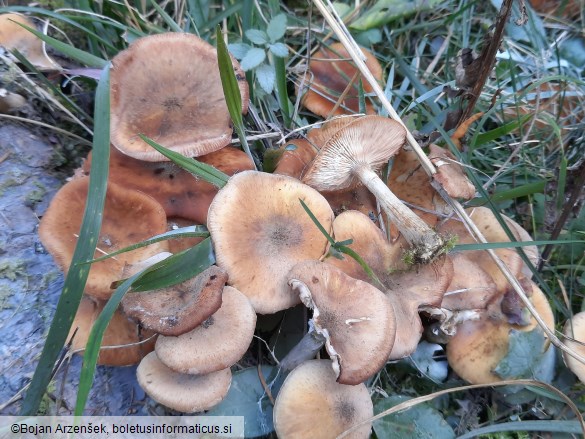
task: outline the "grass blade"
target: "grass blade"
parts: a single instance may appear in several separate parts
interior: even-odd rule
[[[78,241],[63,289],[40,359],[21,409],[21,415],[35,415],[49,383],[53,367],[64,345],[75,314],[80,302],[89,271],[89,265],[81,265],[77,263],[92,258],[96,248],[105,200],[109,163],[110,142],[109,115],[110,111],[109,66],[103,70],[96,92],[95,113],[95,127],[93,145],[94,160],[91,165],[90,188]]]
[[[93,325],[85,350],[75,410],[76,417],[82,415],[92,385],[100,347],[107,326],[123,297],[129,289],[135,290],[136,285],[144,284],[152,273],[157,272],[155,277],[159,279],[173,277],[176,273],[176,264],[166,264],[162,269],[160,262],[136,274],[124,281],[116,290]],[[205,241],[190,249],[175,256],[183,255],[184,262],[180,265],[185,266],[185,259],[188,263],[189,278],[195,276],[211,265],[215,261],[209,250],[211,246],[209,237]],[[201,259],[197,259],[198,255],[202,255]]]
[[[221,189],[227,182],[230,177],[212,166],[184,156],[168,149],[164,147],[142,134],[139,134],[140,138],[150,145],[152,147],[179,166],[191,173],[201,178],[207,182]]]

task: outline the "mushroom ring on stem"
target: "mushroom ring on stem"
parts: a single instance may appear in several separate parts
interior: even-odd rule
[[[447,242],[398,199],[376,173],[390,158],[398,152],[405,142],[406,131],[398,122],[379,116],[365,116],[357,119],[341,129],[326,142],[303,177],[303,182],[321,191],[349,189],[363,183],[375,197],[408,242],[413,248],[413,263],[428,263],[438,255],[444,252]]]

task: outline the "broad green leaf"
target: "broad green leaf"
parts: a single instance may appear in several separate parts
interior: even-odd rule
[[[250,367],[233,374],[231,386],[224,400],[205,414],[209,416],[244,416],[245,428],[245,438],[251,438],[265,436],[274,430],[273,423],[272,406],[265,392],[259,377],[257,367]],[[262,366],[261,370],[265,380],[270,386],[269,376],[273,376],[276,372],[276,368],[272,366]],[[279,375],[276,381],[270,388],[273,396],[277,395],[284,377]]]
[[[440,412],[425,404],[419,404],[405,411],[388,415],[374,421],[373,426],[374,431],[378,439],[388,439],[392,438],[409,439],[448,439],[455,438],[455,434],[453,430],[445,420]],[[388,409],[411,398],[405,396],[396,395],[377,401],[374,405],[374,411],[376,415]]]
[[[243,43],[233,43],[228,45],[229,50],[232,55],[237,59],[239,60],[243,59],[251,47],[250,45]]]
[[[184,169],[211,184],[221,189],[227,183],[229,176],[209,165],[167,149],[140,133],[139,137],[159,152]]]
[[[284,37],[286,30],[287,23],[287,19],[286,15],[281,13],[272,18],[268,24],[267,28],[267,32],[270,42],[274,43]]]
[[[244,58],[241,61],[240,65],[244,71],[248,71],[253,69],[263,63],[266,58],[266,54],[264,49],[256,48],[251,48],[246,54]]]
[[[507,354],[494,369],[494,372],[503,379],[532,378],[544,354],[545,338],[544,334],[541,328],[538,326],[531,331],[520,331],[512,329],[509,336],[509,349]]]
[[[123,297],[129,290],[136,291],[134,287],[161,285],[166,284],[160,280],[176,278],[178,273],[184,275],[188,270],[189,276],[185,278],[195,277],[214,262],[209,259],[209,243],[202,245],[205,241],[186,251],[168,258],[134,275],[118,286],[93,325],[85,350],[75,410],[75,416],[82,416],[93,381],[100,346],[106,329],[114,313],[117,309]],[[164,263],[175,257],[175,263]],[[208,237],[206,241],[211,241]],[[180,271],[177,266],[181,267]]]
[[[266,93],[272,93],[275,83],[276,75],[275,71],[274,66],[264,63],[257,67],[255,71],[258,82],[262,88]]]
[[[263,45],[268,44],[269,40],[268,36],[264,31],[256,29],[250,29],[245,32],[245,36],[254,44]]]
[[[275,56],[283,58],[287,56],[288,56],[288,49],[285,44],[281,43],[274,43],[269,46],[269,49]]]
[[[372,7],[364,11],[364,13],[359,15],[359,18],[350,24],[350,28],[362,31],[382,26],[392,21],[407,17],[413,14],[431,10],[441,3],[442,0],[383,0],[373,3]]]
[[[90,265],[79,265],[78,262],[89,260],[93,257],[96,247],[100,229],[105,199],[109,167],[110,137],[109,117],[110,113],[109,65],[103,71],[97,87],[94,113],[95,117],[93,148],[93,157],[90,174],[90,188],[78,240],[72,260],[47,338],[38,364],[22,405],[21,415],[36,415],[52,375],[53,368],[66,341],[73,320],[81,299],[89,271]]]

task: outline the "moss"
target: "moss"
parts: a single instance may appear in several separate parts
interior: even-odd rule
[[[25,261],[17,259],[11,259],[13,260],[4,261],[0,262],[0,278],[5,278],[11,281],[15,281],[18,277],[25,274]]]

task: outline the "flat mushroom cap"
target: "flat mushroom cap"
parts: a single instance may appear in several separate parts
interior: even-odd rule
[[[364,384],[354,386],[337,383],[335,374],[326,360],[310,360],[295,368],[286,379],[278,393],[274,407],[273,416],[274,424],[277,435],[280,439],[310,439],[317,438],[326,439],[333,438],[355,425],[372,417],[374,413],[373,406],[368,390]],[[358,429],[344,437],[354,439],[367,439],[370,435],[371,423],[366,423]]]
[[[244,171],[232,177],[211,203],[208,218],[208,227],[213,241],[218,265],[227,271],[229,276],[228,282],[248,297],[257,313],[268,314],[291,307],[299,303],[298,295],[292,294],[287,284],[287,273],[296,263],[306,260],[318,260],[324,253],[328,242],[301,206],[299,199],[303,200],[326,230],[330,232],[333,214],[327,201],[315,190],[290,177],[250,171]]]
[[[313,320],[316,330],[326,336],[326,348],[333,362],[332,366],[338,376],[338,383],[355,385],[366,381],[385,365],[393,346],[396,330],[394,310],[391,304],[382,292],[369,284],[352,278],[333,266],[316,261],[306,261],[296,265],[288,274],[289,283],[307,307],[313,309]]]
[[[225,286],[221,307],[198,327],[177,337],[160,336],[156,344],[156,351],[159,358],[167,367],[179,372],[191,374],[205,374],[229,367],[239,361],[248,348],[253,338],[256,321],[256,315],[247,297],[234,288]]]
[[[205,270],[198,275],[179,284],[167,288],[146,292],[127,292],[121,302],[124,313],[147,328],[165,336],[178,336],[194,329],[219,309],[222,303],[222,292],[228,277],[225,271],[214,265]]]
[[[129,366],[139,363],[144,356],[153,351],[156,339],[154,332],[140,328],[137,324],[128,319],[121,311],[117,310],[114,314],[107,327],[103,338],[97,364],[112,366]],[[93,324],[104,308],[106,301],[96,301],[87,296],[83,296],[71,327],[68,338],[69,340],[75,334],[72,342],[71,349],[76,351],[85,349]],[[120,346],[115,348],[107,346]]]
[[[108,183],[101,229],[96,248],[109,253],[152,237],[166,231],[166,217],[163,209],[153,198],[141,192],[127,189],[113,183]],[[65,273],[68,271],[78,239],[75,235],[79,234],[89,187],[89,177],[82,177],[66,183],[56,194],[40,222],[39,235],[42,243]],[[125,264],[142,260],[168,249],[166,242],[160,242],[128,252],[91,265],[85,291],[88,295],[101,299],[108,299],[112,293],[109,285],[120,278]],[[94,258],[104,255],[96,251]]]
[[[202,155],[220,149],[230,143],[232,130],[230,117],[225,100],[219,73],[216,49],[195,35],[184,33],[165,33],[141,38],[113,58],[111,74],[111,142],[127,155],[146,161],[165,161],[169,160],[139,138],[138,134],[142,133],[169,149],[190,157]],[[244,73],[236,62],[232,60],[242,99],[242,112],[246,113],[248,104],[248,88]]]
[[[568,346],[581,356],[585,355],[585,346],[581,343],[585,343],[585,312],[581,312],[576,314],[569,320],[565,324],[563,332],[565,336],[577,340],[577,342],[566,339],[565,342]],[[580,362],[569,355],[563,352],[563,357],[566,365],[578,378],[583,383],[585,383],[585,366]]]
[[[341,115],[359,112],[359,96],[358,89],[359,77],[355,80],[342,102],[332,114],[334,106],[354,76],[359,71],[351,60],[348,52],[341,43],[333,43],[328,47],[324,47],[312,56],[309,66],[310,74],[306,75],[305,84],[310,87],[302,98],[302,105],[314,113],[325,118],[331,115]],[[365,49],[360,48],[366,58],[365,62],[368,69],[378,81],[382,80],[382,68],[375,56]],[[375,111],[373,105],[367,99],[366,104],[366,113],[372,115]],[[367,81],[363,81],[364,94],[374,91]]]
[[[0,14],[0,45],[9,51],[17,49],[32,64],[40,70],[61,70],[60,66],[48,56],[45,50],[45,44],[42,40],[32,33],[18,24],[20,23],[36,30],[35,24],[29,17],[19,14],[11,13]]]
[[[154,400],[172,409],[186,413],[194,413],[206,410],[220,403],[227,394],[231,383],[232,374],[229,368],[205,375],[192,375],[175,372],[164,365],[158,358],[155,352],[151,352],[140,363],[137,369],[137,379],[142,389]]]
[[[381,116],[366,116],[356,119],[335,133],[322,147],[303,177],[303,182],[319,190],[332,191],[352,188],[361,184],[354,174],[356,170],[362,167],[370,168],[375,171],[384,165],[404,145],[406,133],[405,129],[400,123]]]
[[[460,198],[466,200],[472,199],[475,195],[476,190],[465,174],[462,167],[451,152],[434,144],[431,144],[428,157],[437,168],[437,172],[433,178],[438,181],[449,195],[454,198]]]

